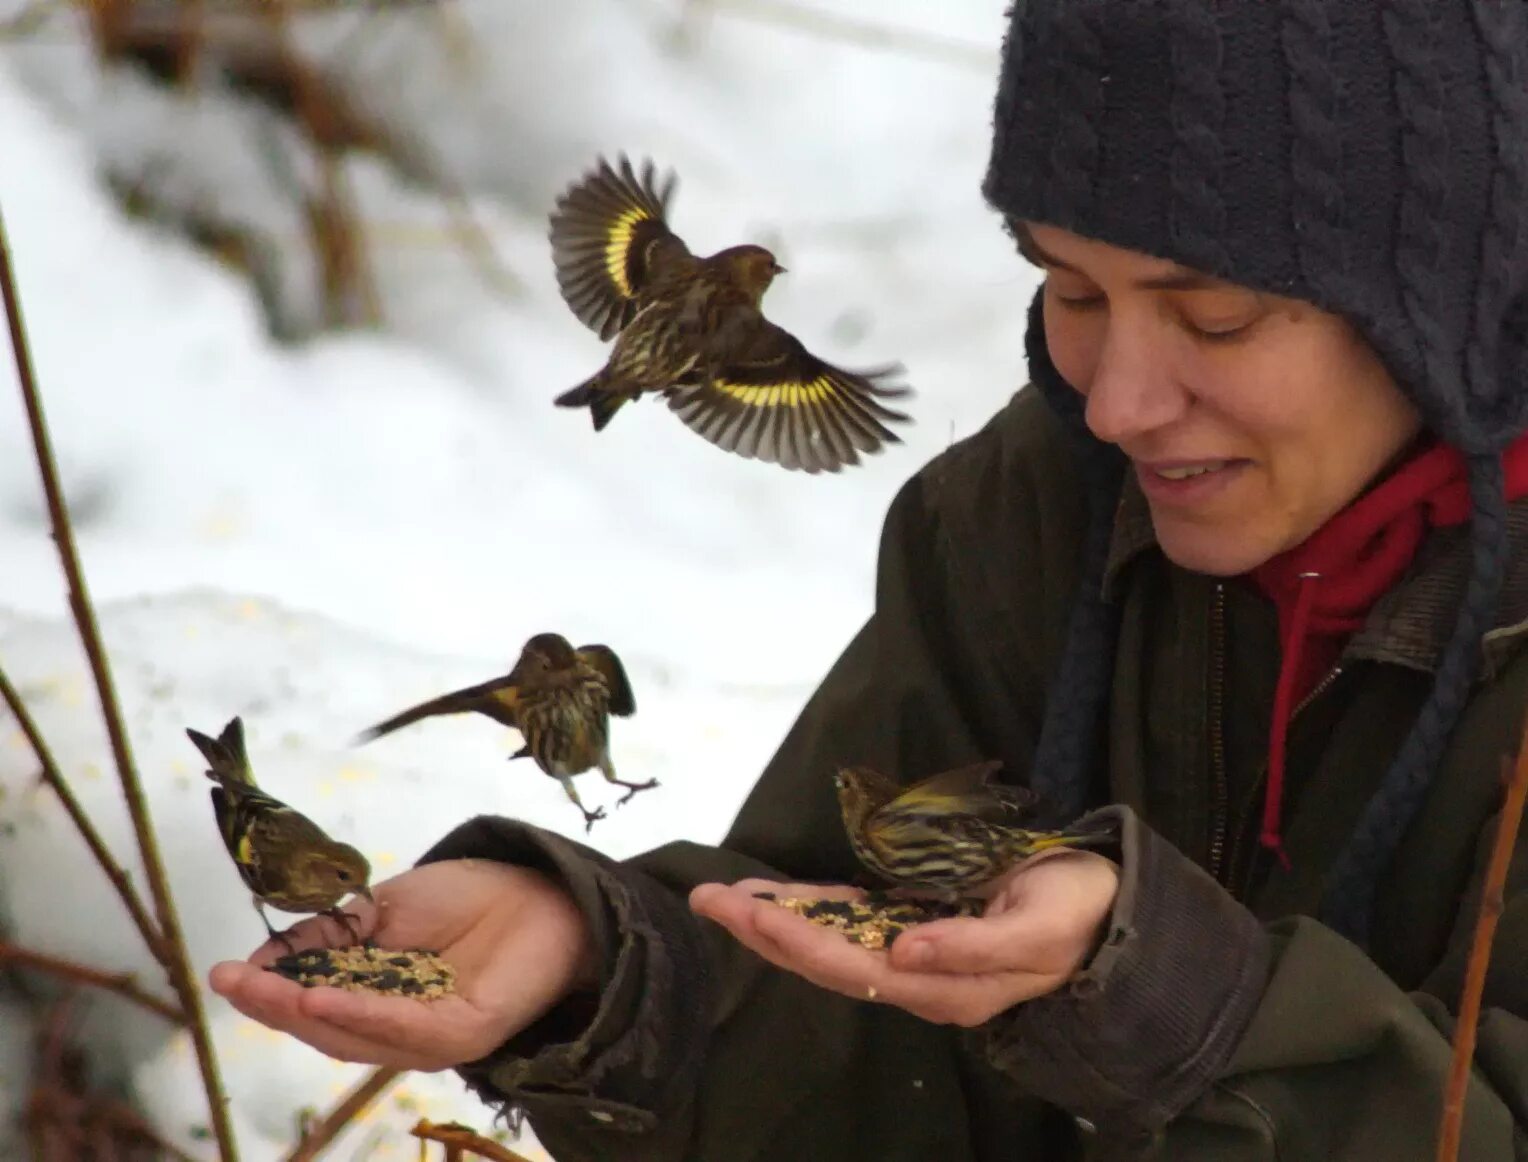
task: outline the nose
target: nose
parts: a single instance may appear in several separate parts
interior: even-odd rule
[[[1086,398],[1085,419],[1091,433],[1107,443],[1122,444],[1170,424],[1182,416],[1192,401],[1189,392],[1178,379],[1166,352],[1151,342],[1150,335],[1134,334],[1121,325],[1111,325],[1104,337],[1103,346],[1084,392]]]

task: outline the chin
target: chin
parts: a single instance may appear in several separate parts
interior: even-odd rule
[[[1248,537],[1245,530],[1218,530],[1203,528],[1175,528],[1158,523],[1156,528],[1159,545],[1167,558],[1183,569],[1210,576],[1231,577],[1247,573],[1276,555],[1282,546],[1272,538]]]

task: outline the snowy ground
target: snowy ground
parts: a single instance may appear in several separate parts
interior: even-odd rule
[[[622,773],[663,780],[594,829],[593,841],[619,856],[677,837],[716,839],[804,697],[867,612],[879,519],[898,484],[939,448],[978,427],[1022,380],[1022,314],[1033,284],[979,198],[1002,0],[877,4],[876,17],[988,49],[987,68],[826,41],[717,10],[676,43],[676,4],[573,0],[551,4],[461,3],[469,54],[398,16],[354,58],[355,85],[398,123],[420,127],[465,185],[524,292],[509,300],[489,294],[450,246],[409,242],[398,225],[439,223],[440,210],[375,167],[355,171],[375,236],[389,332],[280,348],[268,341],[247,285],[176,239],[122,217],[96,179],[100,167],[160,166],[200,196],[263,206],[240,154],[236,102],[171,102],[132,76],[97,77],[77,41],[60,33],[0,54],[0,193],[53,432],[134,735],[198,967],[247,950],[260,930],[215,837],[185,726],[211,731],[241,713],[264,781],[370,855],[380,876],[402,869],[454,821],[488,808],[581,835],[582,825],[554,783],[503,761],[514,740],[485,722],[432,723],[353,752],[353,731],[417,698],[502,671],[534,631],[610,643],[627,659],[641,708],[615,735]],[[551,196],[600,152],[624,149],[680,170],[673,225],[699,250],[763,240],[790,269],[769,296],[769,313],[823,355],[854,366],[901,359],[918,391],[905,443],[838,477],[811,478],[722,454],[683,428],[660,404],[631,407],[601,436],[548,399],[598,366],[603,349],[558,300],[543,235]],[[67,626],[56,564],[8,364],[0,388],[0,661],[27,693],[62,762],[124,856],[130,849],[91,692]],[[153,977],[123,919],[48,795],[30,788],[33,767],[13,727],[0,723],[0,911],[21,943]],[[211,1008],[248,1159],[276,1158],[302,1105],[323,1105],[357,1074],[246,1023],[214,999]],[[168,1133],[205,1156],[188,1131],[202,1119],[186,1046],[146,1017],[101,1005],[101,1036]],[[421,1115],[487,1122],[450,1074],[411,1080],[382,1114],[401,1127]],[[334,1157],[408,1157],[397,1138],[362,1127]],[[5,1039],[0,1036],[0,1102],[8,1095]]]

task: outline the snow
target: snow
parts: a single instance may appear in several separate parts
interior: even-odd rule
[[[139,759],[197,969],[248,951],[262,931],[217,839],[186,725],[211,732],[241,713],[261,780],[370,856],[379,877],[401,871],[444,831],[477,810],[508,812],[583,838],[582,822],[555,782],[505,758],[518,740],[487,721],[437,720],[354,750],[354,731],[418,699],[503,672],[528,636],[543,629],[616,647],[630,669],[640,711],[614,728],[621,775],[662,781],[595,826],[591,842],[620,857],[674,838],[716,840],[806,696],[869,610],[879,520],[899,484],[938,450],[981,425],[1022,381],[1023,313],[1034,284],[980,199],[1002,3],[877,4],[874,19],[989,49],[986,69],[832,41],[758,19],[768,4],[696,4],[688,24],[663,0],[561,0],[556,6],[463,0],[449,26],[396,12],[363,38],[340,16],[305,28],[306,44],[345,50],[353,92],[418,139],[466,189],[520,291],[494,294],[439,233],[445,212],[426,194],[374,162],[350,168],[370,223],[387,330],[273,343],[248,283],[160,228],[123,217],[99,177],[154,174],[197,204],[255,223],[280,243],[293,312],[304,312],[302,254],[269,173],[250,160],[251,137],[298,156],[257,109],[214,86],[200,102],[169,97],[130,72],[96,73],[63,5],[48,36],[14,43],[0,59],[0,192],[49,421]],[[545,242],[545,214],[555,193],[603,151],[625,150],[679,170],[672,222],[697,251],[753,239],[774,246],[790,271],[769,294],[768,312],[821,354],[853,366],[901,359],[916,390],[904,443],[838,476],[809,477],[720,453],[651,401],[629,408],[601,435],[549,399],[596,368],[605,350],[558,299]],[[112,848],[129,864],[132,843],[64,597],[9,361],[0,394],[0,653]],[[158,981],[117,903],[46,791],[14,726],[0,716],[0,914],[19,943]],[[303,1106],[324,1106],[361,1074],[265,1031],[208,998],[246,1159],[277,1158]],[[94,1036],[168,1135],[199,1158],[211,1156],[187,1042],[109,998],[94,1005]],[[333,1156],[412,1157],[396,1130],[421,1116],[487,1125],[487,1114],[450,1074],[410,1077]],[[19,1031],[6,1011],[0,1034],[0,1103]],[[613,804],[614,792],[593,775],[579,781],[587,803]],[[816,7],[858,17],[865,8],[839,0]]]

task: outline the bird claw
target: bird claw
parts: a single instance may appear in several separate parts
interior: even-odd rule
[[[346,931],[352,942],[366,948],[375,947],[370,937],[361,938],[358,928],[352,926],[351,921],[353,920],[359,923],[359,917],[354,914],[338,909],[324,913],[341,924]]]
[[[606,814],[603,807],[599,807],[592,811],[585,809],[583,812],[586,823],[586,833],[591,832],[594,823],[605,818]]]
[[[620,785],[628,788],[625,794],[617,801],[616,806],[619,807],[623,805],[641,791],[658,787],[660,782],[654,778],[642,783],[621,782]]]

